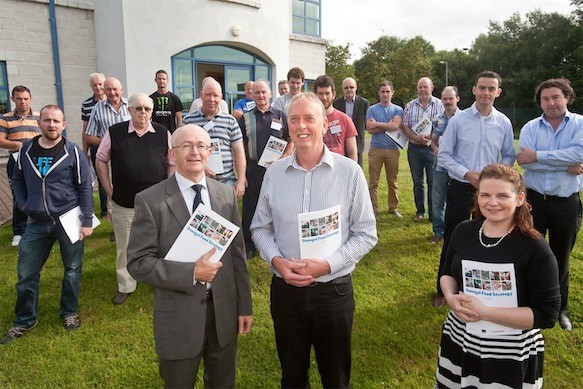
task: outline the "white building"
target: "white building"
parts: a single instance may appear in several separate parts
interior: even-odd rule
[[[234,100],[244,95],[243,84],[249,80],[262,78],[271,80],[273,95],[277,96],[277,80],[285,79],[288,69],[297,66],[304,70],[307,80],[312,80],[325,72],[325,40],[320,38],[321,0],[54,0],[55,18],[53,22],[58,36],[58,56],[53,53],[55,40],[51,34],[50,11],[52,0],[0,0],[0,109],[15,109],[9,98],[10,89],[19,84],[31,88],[34,109],[38,110],[46,104],[58,102],[58,90],[60,86],[68,124],[68,137],[79,143],[81,130],[80,109],[82,101],[92,94],[87,80],[90,73],[97,71],[121,79],[125,97],[137,92],[152,93],[156,88],[154,77],[156,70],[163,69],[169,72],[173,91],[180,96],[186,110],[198,95],[201,79],[212,75],[222,84],[225,97]],[[55,68],[60,68],[61,82],[57,82]]]

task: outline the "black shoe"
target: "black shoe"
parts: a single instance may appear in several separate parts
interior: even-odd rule
[[[68,331],[77,330],[80,326],[80,320],[78,315],[73,315],[71,316],[65,317],[63,320],[64,328]]]
[[[113,303],[114,305],[118,305],[123,304],[126,300],[131,294],[131,292],[129,293],[125,293],[119,292],[114,296]]]
[[[18,338],[22,336],[37,325],[38,321],[37,321],[28,327],[13,327],[9,329],[7,334],[0,340],[0,344],[6,344],[17,338]]]
[[[253,257],[254,253],[254,251],[248,250],[246,252],[246,259],[249,260]]]
[[[558,320],[560,325],[562,329],[568,331],[572,331],[573,326],[572,325],[571,320],[569,319],[567,311],[561,311],[558,317]]]

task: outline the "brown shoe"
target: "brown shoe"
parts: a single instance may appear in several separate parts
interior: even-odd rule
[[[131,292],[129,293],[125,293],[119,292],[115,295],[113,299],[113,303],[114,305],[118,305],[123,304],[126,300],[131,294]]]
[[[115,240],[115,236],[114,232],[112,232],[109,237],[109,241],[111,242],[115,242],[116,238]]]
[[[424,216],[422,215],[416,215],[413,219],[414,222],[422,222],[424,218]]]
[[[433,298],[432,303],[433,307],[435,308],[439,308],[445,305],[446,303],[445,298],[436,293]]]
[[[429,241],[429,243],[433,244],[437,244],[443,240],[443,237],[437,236],[439,235],[434,235]]]

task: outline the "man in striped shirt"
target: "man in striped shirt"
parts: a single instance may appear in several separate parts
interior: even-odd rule
[[[41,133],[38,125],[39,113],[34,111],[29,107],[32,100],[30,91],[27,87],[18,85],[12,89],[11,98],[15,105],[15,110],[0,116],[0,147],[12,152],[7,164],[7,172],[10,185],[12,179],[17,156],[16,152],[19,151],[23,141],[33,138]],[[17,247],[26,228],[27,217],[14,203],[12,225],[14,234],[11,245]]]
[[[271,288],[271,310],[278,353],[282,369],[281,387],[309,387],[310,350],[313,344],[323,387],[348,388],[350,384],[352,323],[355,306],[351,275],[356,265],[377,243],[376,223],[364,173],[356,162],[332,152],[325,146],[323,138],[328,129],[325,107],[312,92],[295,96],[289,106],[288,126],[291,139],[296,147],[291,156],[272,163],[266,172],[251,229],[253,239],[261,257],[268,262],[273,273]],[[314,242],[326,242],[310,248],[319,254],[306,255],[304,249]]]
[[[222,172],[216,172],[207,165],[205,170],[207,175],[223,183],[233,186],[238,197],[244,196],[246,185],[246,160],[241,130],[235,118],[228,114],[222,112],[219,105],[222,98],[221,86],[214,78],[205,81],[201,94],[203,106],[194,113],[190,113],[184,117],[183,124],[196,124],[205,129],[210,135],[212,145],[218,145],[219,150],[214,150],[208,162],[216,162],[222,168]]]
[[[92,73],[89,77],[89,82],[94,94],[83,102],[81,112],[82,112],[81,119],[83,123],[82,140],[83,152],[88,155],[91,151],[90,155],[93,166],[95,167],[95,157],[97,150],[97,146],[91,145],[90,147],[87,141],[86,131],[90,118],[91,114],[96,104],[106,98],[104,90],[104,86],[105,76],[101,73]],[[103,217],[107,216],[107,196],[101,183],[98,178],[99,196],[100,200],[101,216]]]

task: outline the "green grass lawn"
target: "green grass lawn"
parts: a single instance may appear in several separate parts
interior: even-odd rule
[[[22,338],[0,348],[0,388],[146,388],[161,387],[152,331],[152,289],[140,283],[137,290],[122,307],[112,305],[111,300],[117,290],[115,272],[115,245],[108,240],[112,225],[106,222],[97,228],[86,244],[80,305],[81,329],[68,333],[63,329],[59,316],[59,303],[62,268],[57,244],[42,273],[38,326]],[[356,308],[353,337],[352,387],[357,388],[427,388],[433,385],[441,327],[448,308],[434,309],[431,304],[439,258],[440,248],[427,243],[432,234],[430,222],[414,223],[411,218],[415,215],[411,180],[406,159],[406,152],[402,152],[399,176],[401,221],[387,214],[386,183],[381,179],[380,197],[381,213],[377,220],[379,243],[359,264],[354,273]],[[254,325],[251,333],[239,338],[237,385],[241,388],[274,388],[279,386],[280,371],[269,310],[269,285],[271,275],[265,262],[256,257],[249,262],[254,306]],[[583,305],[581,300],[583,275],[583,237],[580,236],[572,256],[571,267],[571,297],[570,304],[575,330],[569,333],[557,327],[544,331],[546,341],[545,388],[567,388],[580,386],[583,367]],[[11,231],[8,226],[0,229],[0,327],[2,334],[11,326],[14,316],[17,249],[10,247]],[[314,360],[311,371],[312,387],[321,387]]]

